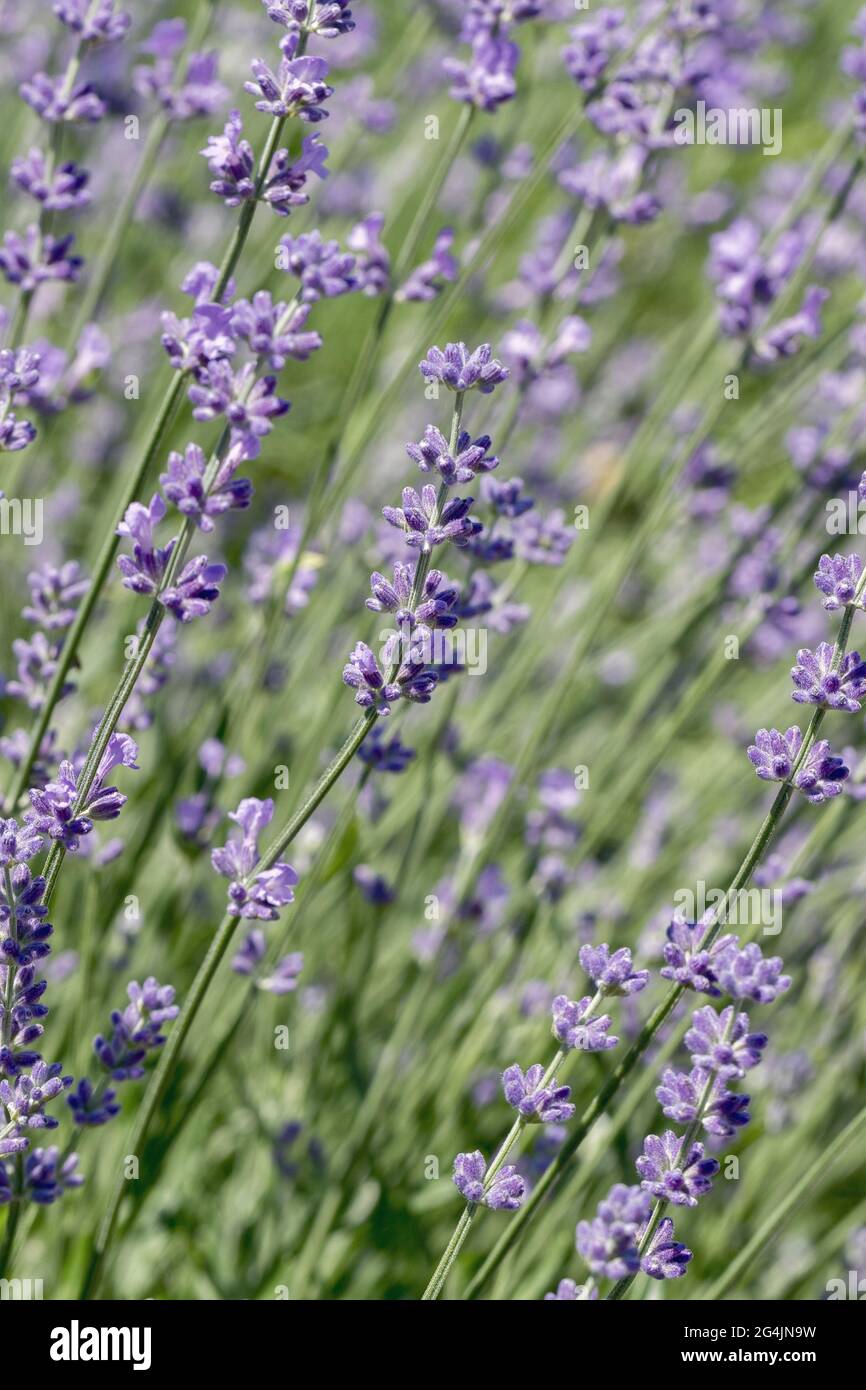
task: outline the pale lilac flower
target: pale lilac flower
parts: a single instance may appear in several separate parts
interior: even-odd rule
[[[860,711],[862,699],[866,694],[866,664],[857,652],[846,653],[835,670],[834,665],[835,646],[822,641],[814,650],[800,649],[797,654],[797,663],[791,672],[795,688],[792,697],[795,702],[854,713]]]
[[[554,1035],[565,1047],[587,1051],[605,1051],[617,1046],[619,1039],[607,1034],[613,1020],[607,1015],[587,1019],[586,1015],[592,1000],[588,995],[579,1001],[571,1001],[564,995],[558,995],[553,1001],[552,1007],[553,1025],[552,1030]]]
[[[780,957],[764,957],[759,946],[753,942],[743,947],[730,946],[721,959],[718,968],[718,976],[720,987],[734,999],[750,999],[757,1003],[769,1004],[791,987],[791,977],[781,974],[783,962]]]
[[[491,443],[490,436],[484,435],[473,441],[468,431],[461,431],[457,439],[454,457],[450,453],[449,444],[444,435],[433,425],[428,425],[420,442],[406,444],[406,452],[424,472],[437,471],[448,485],[471,482],[479,473],[484,474],[498,467],[499,459],[487,453]]]
[[[842,783],[849,777],[849,770],[840,757],[831,753],[827,739],[816,741],[795,774],[794,770],[804,739],[799,728],[794,725],[783,734],[774,729],[759,729],[755,736],[755,744],[748,747],[748,756],[755,768],[758,776],[764,780],[787,782],[793,777],[793,785],[811,801],[817,804],[842,792]]]
[[[268,291],[259,291],[249,300],[238,300],[232,308],[230,324],[231,332],[246,341],[251,351],[277,372],[284,367],[287,360],[305,361],[323,345],[319,332],[304,329],[313,307],[308,303],[291,305],[281,301],[276,303]]]
[[[486,1163],[480,1151],[470,1153],[461,1153],[456,1156],[454,1163],[453,1181],[468,1203],[485,1205],[492,1209],[516,1210],[522,1203],[525,1192],[525,1183],[512,1165],[506,1165],[497,1172],[489,1188],[485,1191],[484,1182]]]
[[[698,1142],[692,1144],[686,1155],[682,1156],[683,1137],[669,1130],[661,1136],[649,1135],[644,1142],[644,1154],[637,1159],[636,1166],[642,1180],[641,1186],[654,1197],[678,1205],[696,1206],[699,1197],[710,1189],[712,1176],[719,1171],[718,1160],[704,1157],[704,1146]]]
[[[540,1064],[534,1064],[524,1073],[517,1063],[503,1071],[502,1080],[504,1096],[509,1105],[513,1106],[524,1119],[532,1123],[558,1123],[568,1120],[573,1116],[575,1108],[568,1100],[571,1089],[567,1086],[558,1086],[554,1077],[546,1087],[541,1085],[544,1075],[544,1067]]]
[[[665,963],[660,972],[661,977],[715,998],[721,994],[717,982],[716,967],[719,957],[736,938],[730,934],[720,937],[708,948],[703,948],[701,943],[709,924],[703,920],[691,923],[681,913],[675,913],[666,930],[666,940],[663,950]]]
[[[749,1019],[745,1013],[738,1013],[733,1023],[734,1007],[729,1005],[719,1012],[709,1005],[696,1010],[692,1016],[692,1026],[685,1036],[685,1044],[691,1054],[693,1064],[706,1072],[714,1072],[724,1079],[739,1078],[761,1062],[768,1039],[764,1033],[749,1033]]]
[[[595,1276],[618,1280],[638,1271],[640,1264],[638,1241],[640,1231],[650,1216],[650,1202],[646,1193],[639,1187],[617,1183],[598,1205],[596,1217],[591,1221],[581,1221],[576,1228],[576,1248]]]
[[[818,571],[814,575],[814,581],[817,588],[826,596],[823,605],[829,612],[851,605],[864,608],[864,597],[857,598],[856,595],[862,571],[862,561],[858,555],[853,554],[847,557],[839,555],[832,556],[824,555],[820,558]]]
[[[328,63],[323,59],[309,56],[295,57],[298,45],[298,33],[292,32],[280,41],[282,59],[276,74],[259,58],[251,63],[254,81],[244,82],[244,89],[258,99],[255,103],[257,110],[275,117],[296,116],[306,122],[318,122],[328,116],[323,104],[333,94],[333,88],[327,85]]]
[[[211,857],[214,868],[230,880],[227,911],[236,916],[265,920],[277,920],[280,909],[294,900],[293,888],[298,884],[298,876],[288,863],[280,862],[254,875],[254,871],[259,860],[258,840],[265,827],[270,824],[274,813],[273,799],[246,798],[229,817],[240,827],[241,834],[235,833],[225,846],[213,850]]]
[[[477,388],[487,395],[508,378],[509,372],[498,360],[492,357],[491,344],[483,344],[470,353],[463,342],[446,344],[444,352],[437,347],[430,348],[425,359],[419,365],[419,369],[427,381],[436,380],[451,390],[462,393]]]
[[[640,1267],[643,1273],[657,1280],[680,1278],[686,1273],[686,1267],[693,1257],[689,1249],[673,1238],[674,1229],[672,1220],[666,1217],[659,1224],[651,1239],[649,1246],[641,1258]]]
[[[624,947],[612,952],[605,943],[596,947],[586,945],[581,948],[579,955],[581,967],[592,980],[598,990],[605,995],[628,995],[641,991],[649,981],[649,970],[633,971],[631,951]]]

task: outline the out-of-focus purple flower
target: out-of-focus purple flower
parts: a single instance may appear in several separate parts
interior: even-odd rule
[[[451,252],[455,234],[452,228],[444,228],[437,235],[430,257],[413,270],[405,282],[396,292],[395,299],[402,301],[429,302],[439,294],[442,287],[439,281],[450,282],[456,281],[459,271],[458,262]]]
[[[47,631],[57,631],[67,628],[74,620],[80,600],[89,589],[89,581],[83,575],[77,562],[69,561],[59,567],[48,564],[28,574],[27,581],[30,592],[30,602],[22,609],[22,616],[28,621]]]
[[[503,1091],[506,1101],[527,1121],[533,1123],[558,1123],[568,1120],[573,1116],[575,1108],[568,1100],[571,1089],[567,1086],[558,1086],[554,1077],[548,1085],[542,1086],[544,1067],[540,1064],[534,1064],[524,1073],[517,1063],[504,1070],[502,1078]]]
[[[615,1279],[621,1279],[637,1272],[640,1266],[638,1240],[641,1229],[647,1222],[650,1212],[650,1200],[641,1187],[617,1183],[598,1205],[596,1217],[591,1221],[580,1221],[576,1231],[576,1244],[578,1252],[596,1277]]]
[[[473,441],[468,431],[462,431],[458,437],[453,457],[450,451],[448,442],[440,431],[433,425],[428,425],[420,442],[406,444],[406,452],[424,472],[437,471],[448,485],[471,482],[479,473],[487,473],[498,467],[499,459],[487,453],[491,443],[490,436],[484,435]]]
[[[224,847],[213,850],[211,858],[215,869],[230,880],[227,910],[234,915],[264,920],[277,920],[280,909],[294,899],[293,889],[298,884],[298,876],[288,863],[279,862],[251,878],[259,859],[258,838],[274,816],[274,804],[272,799],[245,798],[229,817],[241,828],[241,835],[235,834]]]
[[[862,571],[862,561],[858,555],[853,554],[847,557],[839,555],[832,556],[824,555],[820,558],[818,571],[814,574],[815,585],[825,596],[823,607],[829,611],[834,611],[849,605],[862,608],[866,601],[863,597],[857,598],[857,591]]]
[[[254,928],[246,937],[232,960],[232,970],[236,973],[246,976],[251,976],[263,960],[266,952],[266,938],[264,932],[258,928]]]
[[[239,110],[231,110],[222,135],[209,135],[207,144],[201,151],[214,177],[210,185],[210,190],[223,198],[227,206],[234,207],[247,200],[254,199],[256,195],[255,158],[252,146],[241,134],[243,125]]]
[[[712,997],[718,997],[721,993],[717,984],[716,965],[719,957],[736,938],[731,935],[720,937],[708,948],[702,948],[701,943],[709,925],[704,921],[690,922],[680,913],[675,913],[666,930],[666,940],[663,951],[665,963],[660,972],[662,977]]]
[[[497,359],[493,358],[491,344],[483,344],[470,353],[463,342],[446,344],[444,351],[435,346],[430,348],[425,359],[419,365],[420,373],[429,381],[436,380],[452,391],[463,393],[476,388],[487,395],[508,378],[509,372]]]
[[[317,122],[328,117],[323,103],[333,94],[333,89],[325,82],[328,72],[328,63],[323,59],[309,56],[295,57],[299,40],[298,32],[291,32],[280,41],[282,59],[276,74],[261,59],[255,59],[251,64],[254,80],[243,83],[245,90],[257,98],[255,105],[257,110],[275,117],[298,117],[305,122]]]
[[[390,255],[380,240],[385,218],[382,213],[372,213],[354,226],[346,238],[346,244],[355,255],[355,271],[358,287],[367,297],[374,297],[386,291],[390,282]]]
[[[361,864],[355,867],[353,871],[353,880],[369,903],[378,907],[386,906],[395,900],[395,891],[384,877],[367,865]]]
[[[704,1146],[698,1142],[693,1143],[686,1154],[682,1155],[683,1137],[669,1130],[661,1136],[649,1135],[644,1142],[644,1152],[635,1163],[642,1181],[641,1186],[654,1197],[678,1205],[696,1206],[699,1197],[710,1189],[712,1176],[719,1171],[718,1160],[704,1157]]]
[[[41,150],[34,148],[29,151],[28,155],[15,158],[11,165],[11,175],[19,187],[40,203],[48,211],[67,211],[80,209],[88,205],[90,198],[88,172],[70,160],[49,171],[45,156]]]
[[[758,363],[770,363],[795,355],[805,339],[813,340],[820,337],[822,330],[821,309],[830,292],[818,286],[810,286],[806,291],[802,305],[797,313],[782,320],[757,338],[754,349],[754,357]]]
[[[481,529],[481,524],[468,517],[474,498],[452,498],[446,501],[439,514],[436,489],[429,484],[422,487],[420,494],[413,488],[404,488],[402,492],[402,508],[389,507],[382,508],[382,514],[391,525],[403,531],[407,546],[427,551],[447,541],[464,548]]]
[[[612,8],[601,8],[596,15],[587,18],[571,31],[571,41],[563,51],[563,59],[568,73],[584,92],[591,93],[598,87],[607,70],[611,57],[627,45],[630,37],[630,32],[626,25],[624,11]]]
[[[165,499],[174,505],[182,515],[195,521],[196,526],[205,533],[214,530],[213,517],[232,509],[243,509],[249,506],[252,495],[252,483],[246,479],[236,479],[231,476],[235,461],[230,454],[222,463],[208,488],[205,487],[206,458],[198,444],[190,443],[183,454],[173,451],[169,453],[167,471],[159,476]]]
[[[523,493],[524,483],[520,477],[505,479],[486,477],[482,479],[482,499],[493,507],[498,515],[513,518],[521,516],[533,508],[534,500]]]
[[[530,563],[557,566],[562,563],[575,538],[575,531],[565,523],[564,514],[560,508],[544,515],[534,510],[518,519],[514,528],[515,553]]]
[[[512,1165],[506,1165],[499,1170],[486,1191],[484,1185],[486,1164],[482,1153],[477,1150],[470,1153],[459,1153],[454,1160],[453,1182],[467,1201],[472,1204],[482,1204],[492,1209],[516,1210],[522,1203],[525,1192],[525,1183]]]
[[[835,670],[834,665],[835,646],[822,641],[814,650],[800,649],[797,654],[797,663],[791,672],[795,688],[792,697],[795,702],[854,713],[860,710],[862,700],[866,694],[866,664],[857,652],[846,653]]]
[[[144,47],[156,55],[153,65],[136,67],[133,72],[133,85],[141,95],[156,100],[173,121],[185,121],[200,117],[211,116],[224,105],[228,95],[227,90],[217,77],[218,57],[216,51],[191,53],[185,72],[181,78],[175,71],[174,55],[183,44],[185,30],[178,27],[183,21],[166,21],[155,26],[150,44]]]
[[[384,733],[381,726],[376,724],[361,746],[358,753],[359,759],[374,771],[397,773],[402,773],[416,755],[414,750],[402,744],[399,735],[395,734],[389,738]]]
[[[36,1149],[26,1155],[24,1166],[24,1196],[39,1205],[51,1205],[67,1191],[81,1186],[84,1180],[77,1170],[78,1154],[62,1155],[57,1145],[44,1149]]]
[[[588,995],[577,1001],[569,1000],[566,995],[557,995],[552,1002],[553,1034],[567,1048],[588,1051],[600,1051],[609,1050],[617,1045],[619,1038],[607,1035],[613,1019],[608,1015],[591,1018],[586,1017],[592,1000]]]
[[[280,959],[271,973],[261,979],[258,983],[260,988],[266,992],[279,996],[294,992],[298,984],[298,980],[303,968],[304,960],[303,954],[299,952],[294,952]]]
[[[110,1087],[95,1087],[89,1079],[83,1077],[67,1098],[76,1127],[97,1127],[109,1122],[122,1110],[117,1100],[117,1091]]]
[[[549,1292],[544,1295],[544,1301],[578,1301],[578,1286],[574,1280],[565,1278],[559,1281],[555,1292]]]
[[[629,995],[643,990],[649,979],[649,970],[633,970],[630,950],[624,947],[612,952],[605,943],[596,947],[587,944],[579,950],[580,965],[603,995]]]
[[[472,105],[484,111],[493,112],[502,104],[514,98],[516,91],[515,75],[520,55],[519,47],[507,38],[484,33],[473,40],[470,57],[465,61],[449,57],[443,60],[443,67],[451,80],[449,95],[455,100]]]
[[[101,120],[106,110],[105,104],[89,83],[76,84],[68,91],[63,76],[52,77],[44,72],[38,72],[20,85],[19,91],[23,100],[34,109],[41,118],[50,123],[67,122],[84,122],[95,123]]]
[[[685,1044],[691,1053],[694,1064],[704,1072],[716,1072],[724,1081],[743,1076],[759,1063],[767,1043],[766,1033],[749,1033],[749,1021],[747,1013],[735,1013],[733,1005],[729,1004],[719,1013],[707,1004],[692,1014],[692,1025],[685,1037]]]
[[[748,748],[748,756],[761,779],[787,783],[792,777],[804,738],[798,726],[792,726],[783,734],[774,729],[759,729],[755,736],[755,743]],[[793,785],[815,804],[841,793],[843,782],[849,777],[849,770],[840,757],[832,754],[827,740],[819,740],[814,743],[793,777]]]
[[[301,282],[300,298],[306,303],[312,303],[324,298],[333,298],[353,291],[359,287],[354,273],[354,256],[341,252],[337,241],[324,241],[319,230],[294,237],[287,235],[279,242],[278,259],[279,268],[287,271]]]
[[[641,1258],[640,1267],[643,1273],[657,1280],[680,1278],[686,1273],[686,1268],[693,1257],[691,1251],[681,1243],[673,1238],[674,1228],[671,1218],[663,1218],[651,1239],[649,1246]]]
[[[118,41],[124,38],[132,23],[131,16],[121,11],[115,11],[115,0],[100,0],[94,5],[92,0],[55,0],[53,11],[60,21],[78,35],[81,43],[103,44]]]
[[[8,282],[20,286],[22,291],[31,292],[41,283],[48,281],[76,281],[84,261],[70,252],[75,239],[72,234],[59,238],[43,232],[34,224],[28,227],[23,237],[12,231],[6,231],[0,254],[0,270]]]

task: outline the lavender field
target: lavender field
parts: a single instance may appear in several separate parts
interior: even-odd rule
[[[0,0],[0,623],[0,1290],[3,1298],[190,1301],[833,1301],[866,1297],[866,538],[866,10],[849,0],[279,0]]]

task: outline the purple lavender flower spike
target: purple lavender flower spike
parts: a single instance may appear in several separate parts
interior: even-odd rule
[[[46,631],[52,632],[64,629],[74,621],[79,602],[89,588],[89,582],[82,574],[78,562],[70,561],[58,567],[48,564],[28,574],[27,581],[30,592],[30,601],[22,610],[22,615],[27,621],[37,625]]]
[[[471,1153],[459,1153],[454,1160],[453,1182],[465,1199],[473,1205],[482,1204],[492,1209],[516,1210],[521,1205],[525,1191],[524,1181],[513,1166],[507,1165],[499,1170],[485,1193],[484,1180],[486,1164],[482,1153],[477,1150]]]
[[[106,105],[89,83],[75,85],[67,92],[63,77],[54,78],[43,72],[38,72],[19,86],[19,92],[23,100],[35,110],[40,117],[48,123],[71,122],[98,123],[105,114]]]
[[[63,211],[78,210],[88,205],[90,198],[88,172],[74,163],[66,161],[50,172],[43,152],[34,147],[26,156],[14,158],[10,171],[12,177],[21,189],[35,199],[48,211]]]
[[[628,995],[641,991],[649,981],[649,970],[633,971],[631,953],[628,948],[620,948],[612,953],[606,943],[596,947],[587,945],[581,948],[579,955],[581,967],[592,980],[598,990],[605,995]]]
[[[729,1005],[719,1013],[709,1005],[697,1010],[692,1014],[692,1026],[685,1036],[685,1043],[691,1054],[693,1064],[706,1072],[714,1072],[724,1079],[740,1078],[750,1069],[759,1064],[768,1041],[766,1034],[749,1032],[749,1019],[745,1013],[739,1013],[732,1025],[733,1006]]]
[[[97,1127],[109,1122],[122,1110],[117,1100],[117,1091],[112,1088],[97,1089],[87,1078],[82,1078],[67,1098],[76,1127]]]
[[[132,541],[133,551],[131,556],[123,554],[118,558],[117,564],[123,575],[123,585],[137,593],[151,595],[157,592],[175,544],[174,539],[164,548],[157,547],[154,538],[154,529],[165,516],[166,506],[162,497],[156,493],[147,507],[137,502],[130,505],[117,529],[117,534]]]
[[[402,744],[398,734],[387,739],[381,726],[377,723],[371,730],[358,752],[359,759],[374,771],[396,773],[402,773],[416,755],[414,750]]]
[[[565,1047],[587,1051],[604,1051],[615,1047],[619,1041],[618,1037],[607,1035],[613,1019],[606,1015],[590,1019],[585,1019],[591,1000],[589,995],[578,1001],[571,1001],[563,994],[553,999],[552,1007],[553,1023],[552,1030],[554,1035]]]
[[[415,573],[414,567],[396,562],[393,567],[393,584],[380,573],[375,571],[371,576],[371,598],[365,601],[367,608],[375,612],[392,612],[399,629],[407,631],[410,641],[427,640],[432,628],[447,629],[453,628],[459,620],[453,611],[458,599],[457,589],[442,588],[443,576],[440,570],[430,570],[426,575],[418,604],[414,610],[409,607]]]
[[[601,8],[596,15],[589,17],[571,31],[571,42],[563,51],[563,59],[568,73],[584,92],[591,93],[598,87],[607,70],[611,58],[629,42],[629,31],[625,23],[625,14],[621,9]]]
[[[112,1032],[109,1037],[97,1036],[93,1045],[96,1058],[113,1080],[122,1082],[140,1079],[145,1073],[143,1063],[148,1053],[161,1047],[166,1040],[162,1030],[164,1024],[173,1020],[179,1015],[179,1007],[174,1004],[175,990],[169,986],[161,986],[154,977],[148,977],[142,986],[134,980],[126,987],[129,1002],[123,1010],[116,1010],[111,1013]]]
[[[222,135],[209,135],[207,144],[200,152],[207,161],[211,172],[214,177],[210,185],[210,190],[224,199],[227,206],[232,207],[256,197],[255,159],[252,145],[241,136],[243,125],[239,110],[231,110]]]
[[[575,538],[575,531],[566,524],[562,509],[555,509],[545,516],[535,510],[520,518],[514,530],[515,554],[531,563],[555,566],[561,565]]]
[[[375,708],[382,717],[390,714],[390,704],[402,697],[417,703],[428,703],[438,681],[437,673],[411,656],[399,666],[393,681],[386,682],[372,651],[364,642],[358,642],[343,670],[343,682],[356,690],[355,702],[363,709]]]
[[[573,1117],[575,1106],[567,1101],[571,1091],[568,1086],[558,1086],[554,1077],[548,1086],[541,1086],[545,1070],[541,1064],[534,1064],[524,1073],[517,1063],[505,1070],[502,1077],[503,1091],[507,1102],[526,1120],[533,1123],[561,1123]]]
[[[266,953],[266,938],[264,932],[258,928],[254,928],[246,937],[232,960],[232,970],[236,973],[246,976],[252,975],[263,960]]]
[[[206,371],[215,361],[231,357],[236,350],[237,344],[231,328],[231,312],[228,307],[211,303],[199,297],[191,317],[181,318],[168,311],[162,315],[162,345],[176,371],[197,375]],[[184,280],[184,285],[199,285],[202,279],[196,274]],[[202,291],[209,294],[209,286]]]
[[[61,762],[56,781],[50,782],[40,789],[31,789],[29,794],[32,807],[30,822],[32,829],[58,842],[71,851],[78,850],[80,837],[90,834],[94,820],[116,819],[128,799],[114,785],[105,785],[106,777],[116,768],[121,766],[137,771],[138,746],[128,734],[113,733],[98,765],[95,777],[82,806],[76,810],[79,795],[76,769],[69,760]]]
[[[131,16],[123,12],[115,12],[115,0],[99,0],[95,6],[91,0],[55,0],[53,11],[60,21],[78,35],[81,43],[104,44],[119,41],[125,37],[132,23]]]
[[[790,988],[792,978],[781,973],[783,963],[780,957],[764,957],[758,945],[752,942],[741,948],[735,945],[729,948],[719,963],[718,976],[721,988],[734,999],[750,999],[757,1003],[766,1004],[771,1003]]]
[[[9,1132],[15,1139],[21,1139],[27,1130],[56,1128],[59,1122],[56,1118],[44,1112],[44,1107],[54,1100],[72,1085],[73,1077],[62,1075],[61,1064],[47,1064],[40,1060],[35,1063],[28,1074],[19,1075],[13,1084],[4,1079],[0,1081],[0,1103],[6,1109],[6,1122],[14,1128]]]
[[[544,1301],[577,1301],[578,1297],[578,1286],[574,1280],[565,1278],[559,1281],[555,1292],[549,1292],[544,1295]]]
[[[429,484],[422,487],[420,494],[413,488],[403,488],[401,508],[388,507],[382,508],[382,514],[391,525],[403,531],[408,546],[426,551],[446,542],[451,542],[459,547],[465,547],[482,530],[481,523],[469,518],[468,513],[473,503],[474,498],[450,498],[437,516],[437,490]]]
[[[642,1180],[641,1186],[654,1197],[678,1205],[696,1206],[700,1196],[710,1189],[712,1176],[720,1170],[718,1160],[705,1158],[703,1145],[698,1142],[693,1144],[681,1161],[682,1137],[669,1130],[660,1137],[651,1134],[644,1140],[644,1154],[637,1159],[636,1166]]]
[[[355,255],[355,271],[358,287],[362,293],[369,297],[374,297],[386,291],[390,283],[390,255],[380,239],[385,219],[382,213],[372,213],[353,227],[346,239],[346,244]]]
[[[674,1230],[671,1218],[664,1218],[660,1223],[651,1240],[649,1247],[641,1258],[640,1267],[643,1273],[656,1280],[681,1278],[686,1272],[686,1268],[693,1256],[689,1249],[673,1238]]]
[[[77,280],[83,263],[81,258],[69,253],[75,238],[71,234],[61,238],[41,233],[34,223],[28,227],[23,238],[11,230],[5,233],[3,246],[0,250],[0,270],[8,282],[20,286],[22,291],[31,292],[40,284],[47,281],[62,281],[73,282]]]
[[[754,744],[748,747],[748,757],[755,767],[758,776],[765,780],[785,782],[793,778],[793,785],[816,804],[841,793],[843,782],[850,776],[850,771],[839,756],[832,754],[827,740],[819,740],[812,745],[805,760],[794,774],[794,768],[804,739],[799,727],[793,726],[783,734],[776,730],[761,729],[757,731]]]
[[[162,590],[159,595],[159,601],[175,618],[184,623],[207,615],[213,602],[219,597],[220,587],[227,573],[227,567],[220,563],[209,563],[207,556],[199,556],[186,564],[177,577],[175,583]]]
[[[306,303],[312,303],[324,298],[334,298],[353,291],[359,286],[354,273],[354,256],[341,252],[337,241],[323,241],[319,230],[294,237],[286,235],[279,243],[279,266],[297,278],[301,284],[301,299]]]
[[[317,132],[303,140],[301,156],[292,162],[287,150],[280,150],[275,154],[262,191],[263,200],[268,203],[277,215],[288,216],[293,208],[305,205],[310,202],[310,194],[305,191],[308,178],[311,174],[323,180],[328,178],[326,163],[330,150],[321,142]]]
[[[515,74],[520,55],[519,47],[506,38],[481,33],[472,44],[471,56],[467,61],[451,58],[443,60],[443,68],[451,79],[450,95],[453,99],[492,113],[502,104],[514,98],[516,91]]]
[[[280,959],[271,974],[259,980],[259,988],[274,995],[281,996],[296,990],[304,962],[304,957],[302,953],[296,951]]]
[[[856,598],[856,595],[862,571],[862,561],[858,555],[853,554],[847,557],[839,555],[832,556],[826,555],[821,556],[818,570],[814,575],[815,586],[825,595],[823,606],[829,611],[834,611],[847,606],[864,607],[864,597]]]
[[[448,283],[456,280],[459,272],[459,266],[456,259],[451,253],[455,235],[452,228],[443,228],[437,236],[430,257],[412,271],[406,281],[397,291],[395,297],[399,301],[429,302],[438,296],[442,287],[440,281]]]
[[[660,973],[662,977],[715,998],[720,995],[715,968],[718,957],[736,938],[730,934],[719,938],[707,950],[700,946],[708,925],[703,921],[689,923],[681,913],[675,913],[666,930],[666,940],[663,951],[665,964]]]
[[[245,90],[258,99],[255,104],[257,110],[275,117],[297,116],[304,121],[314,123],[326,118],[328,114],[323,104],[333,93],[333,88],[327,85],[328,63],[320,58],[307,56],[295,57],[299,41],[298,32],[291,32],[280,41],[282,59],[276,74],[261,59],[255,59],[251,64],[254,80],[243,83]]]
[[[591,1221],[580,1221],[576,1231],[576,1244],[578,1252],[586,1262],[592,1274],[600,1278],[621,1279],[638,1271],[640,1264],[638,1237],[650,1214],[650,1202],[646,1193],[640,1187],[617,1183],[598,1205],[596,1217]]]
[[[810,285],[805,294],[802,306],[796,314],[782,320],[756,340],[754,352],[755,360],[760,363],[771,363],[795,355],[805,339],[813,340],[819,338],[822,330],[821,309],[829,294],[828,290]]]
[[[227,912],[249,919],[277,920],[280,909],[294,900],[293,888],[298,884],[298,876],[288,863],[280,862],[250,878],[259,859],[258,840],[263,830],[273,819],[274,804],[272,799],[247,798],[241,801],[236,812],[230,813],[230,817],[241,829],[241,835],[235,834],[226,845],[212,851],[212,863],[217,872],[230,879]]]
[[[790,671],[795,687],[792,697],[795,702],[854,713],[859,712],[866,689],[866,664],[857,652],[846,653],[838,668],[834,669],[835,646],[826,642],[820,642],[813,652],[806,648],[798,650],[796,666]]]
[[[419,368],[423,376],[429,381],[436,380],[449,389],[461,393],[477,388],[487,395],[510,376],[508,370],[496,359],[492,357],[491,344],[483,344],[470,353],[463,342],[446,344],[444,352],[437,347],[431,347]]]
[[[469,432],[463,431],[459,434],[454,458],[450,453],[448,442],[440,431],[433,425],[427,425],[421,442],[406,444],[406,451],[423,472],[437,471],[447,484],[472,482],[478,473],[487,473],[498,467],[499,459],[487,453],[491,443],[490,436],[484,435],[472,442]]]
[[[54,1146],[45,1149],[35,1149],[26,1156],[24,1171],[24,1196],[39,1205],[51,1205],[67,1191],[82,1186],[84,1179],[77,1171],[78,1154],[62,1157],[58,1147]]]
[[[160,475],[160,482],[166,499],[185,516],[195,521],[196,526],[204,532],[211,532],[214,528],[213,517],[233,509],[242,509],[249,506],[252,495],[252,483],[247,479],[232,479],[230,471],[235,465],[234,460],[228,459],[222,464],[208,491],[204,483],[206,460],[203,452],[197,444],[188,444],[184,454],[172,452],[168,455],[168,471]]]
[[[716,1077],[707,1095],[711,1074],[697,1067],[689,1073],[678,1072],[671,1068],[665,1070],[655,1093],[665,1116],[678,1124],[689,1125],[700,1116],[703,1129],[718,1137],[727,1137],[749,1122],[749,1097],[728,1091],[723,1080]]]
[[[252,300],[239,300],[234,304],[231,314],[231,332],[246,341],[253,353],[278,372],[288,360],[305,361],[322,346],[322,339],[318,332],[304,330],[311,311],[311,304],[305,303],[292,307],[283,302],[274,302],[268,291],[260,291],[253,295]]]

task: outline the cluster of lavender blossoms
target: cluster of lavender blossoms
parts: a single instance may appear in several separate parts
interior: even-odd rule
[[[556,1073],[570,1052],[604,1052],[616,1047],[619,1039],[609,1033],[613,1020],[609,1014],[598,1013],[604,999],[636,995],[647,986],[649,970],[635,970],[628,947],[611,951],[607,944],[581,947],[579,963],[595,987],[595,994],[571,1001],[565,994],[554,997],[552,1004],[552,1032],[560,1048],[547,1069],[537,1062],[524,1071],[516,1062],[501,1075],[504,1097],[516,1113],[514,1125],[488,1168],[481,1151],[458,1154],[454,1161],[453,1181],[471,1208],[482,1204],[493,1209],[515,1210],[522,1204],[526,1191],[525,1179],[515,1166],[502,1164],[527,1124],[561,1124],[573,1118],[574,1106],[570,1101],[570,1087],[557,1084]]]

